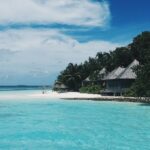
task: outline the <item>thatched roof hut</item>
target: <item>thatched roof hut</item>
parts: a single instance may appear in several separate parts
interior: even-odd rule
[[[87,82],[91,81],[89,76],[83,81]]]
[[[120,74],[118,78],[121,79],[136,79],[137,76],[136,75],[134,71],[133,70],[135,66],[139,65],[139,61],[135,60]]]
[[[105,80],[111,80],[118,79],[119,75],[126,69],[122,67],[119,67],[115,69],[102,79]]]
[[[132,84],[136,78],[136,75],[134,71],[133,70],[134,67],[140,64],[139,63],[137,60],[134,60],[127,68],[119,67],[115,69],[111,72],[103,79],[106,83],[106,88],[103,92],[102,90],[102,94],[109,95],[121,95],[130,87],[131,87]]]
[[[64,84],[60,82],[56,81],[54,85],[53,89],[57,91],[67,91],[68,89],[68,87]]]
[[[106,74],[107,71],[105,67],[103,68],[99,71],[99,75]]]
[[[99,72],[99,70],[95,70],[92,75],[88,76],[83,82],[83,84],[82,82],[83,86],[91,85],[96,84],[102,84],[103,81],[102,80],[106,74],[106,68],[102,68]]]

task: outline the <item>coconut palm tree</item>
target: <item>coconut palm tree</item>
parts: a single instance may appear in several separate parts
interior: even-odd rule
[[[72,90],[77,91],[81,85],[82,80],[81,75],[79,71],[79,67],[76,63],[75,65],[71,63],[70,63],[66,69],[63,73],[62,78],[64,84],[65,82],[65,86],[66,84],[70,90]]]

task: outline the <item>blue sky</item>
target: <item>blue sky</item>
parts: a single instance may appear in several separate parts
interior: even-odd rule
[[[51,0],[1,0],[0,3],[0,85],[12,85],[25,84],[29,85],[52,84],[60,71],[64,69],[69,62],[80,63],[87,59],[90,56],[94,57],[97,52],[113,50],[119,46],[123,46],[131,42],[134,37],[143,31],[150,30],[150,0],[80,0],[63,0],[59,1]]]

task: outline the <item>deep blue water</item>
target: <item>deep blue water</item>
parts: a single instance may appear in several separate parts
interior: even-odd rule
[[[105,102],[83,101],[74,101],[56,100],[44,101],[40,100],[36,101],[14,101],[4,101],[0,100],[0,150],[150,150],[150,105],[131,103]]]

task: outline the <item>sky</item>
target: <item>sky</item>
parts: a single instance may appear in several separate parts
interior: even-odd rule
[[[124,46],[132,42],[133,37],[144,31],[150,31],[150,0],[56,0],[0,0],[0,85],[47,85],[52,84],[56,80],[57,76],[70,62],[78,64],[88,59],[88,57],[95,57],[96,53],[113,50],[117,47]]]

